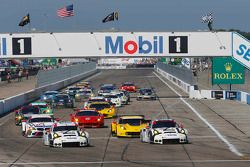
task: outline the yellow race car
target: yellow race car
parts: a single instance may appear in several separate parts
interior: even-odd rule
[[[104,115],[104,118],[111,118],[115,116],[116,114],[115,106],[112,105],[108,102],[91,102],[93,103],[89,103],[86,108],[87,109],[94,109],[103,115]]]
[[[149,121],[144,119],[144,116],[142,115],[123,115],[125,116],[120,116],[112,122],[111,126],[111,130],[112,136],[123,137],[140,137],[140,130],[146,127],[147,126]]]

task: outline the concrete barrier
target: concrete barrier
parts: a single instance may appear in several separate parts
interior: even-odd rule
[[[88,71],[84,73],[79,74],[75,76],[73,76],[67,79],[53,83],[40,87],[36,88],[24,93],[19,94],[15,96],[7,98],[1,101],[0,102],[0,116],[4,114],[13,110],[14,109],[30,102],[38,99],[45,91],[54,90],[58,90],[63,88],[78,81],[90,76],[98,72],[97,69],[93,69],[95,70]]]

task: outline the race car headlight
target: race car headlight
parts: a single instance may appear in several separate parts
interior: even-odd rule
[[[29,127],[29,130],[36,130],[36,128],[34,127]]]
[[[109,111],[108,109],[108,112],[112,112],[111,108]]]
[[[51,111],[48,109],[44,111],[47,113],[49,113]]]
[[[55,138],[59,138],[60,136],[56,133],[52,136]]]
[[[185,130],[183,129],[182,128],[180,132],[183,134],[185,134]]]
[[[78,97],[81,95],[79,94],[74,95],[77,97]]]
[[[75,118],[75,122],[78,122],[80,120],[77,118]]]
[[[102,120],[99,118],[96,120],[99,122]]]
[[[45,96],[42,98],[45,100],[48,98]]]
[[[80,135],[83,137],[87,136],[86,135],[85,132],[82,132]]]
[[[21,118],[22,120],[22,116],[21,116],[16,117],[20,120]]]
[[[121,126],[122,131],[123,130],[125,130],[127,129],[123,126]]]
[[[160,132],[156,130],[153,131],[154,135],[156,135],[160,134]]]

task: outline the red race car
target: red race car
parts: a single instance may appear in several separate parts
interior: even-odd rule
[[[94,110],[84,110],[80,109],[74,114],[70,114],[71,118],[71,122],[76,122],[81,127],[99,127],[99,128],[104,126],[104,116],[98,112]]]
[[[121,85],[123,86],[120,86],[121,91],[122,90],[125,90],[129,92],[136,92],[136,87],[134,83],[132,82],[125,82]]]

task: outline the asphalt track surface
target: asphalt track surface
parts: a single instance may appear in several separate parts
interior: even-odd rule
[[[130,95],[132,96],[130,104],[117,109],[118,114],[141,114],[145,115],[147,119],[152,119],[164,117],[173,118],[182,123],[189,132],[190,144],[173,144],[161,145],[141,143],[138,138],[121,138],[111,137],[110,126],[112,119],[106,119],[105,122],[106,127],[98,129],[87,129],[91,136],[91,146],[80,148],[73,147],[61,148],[51,148],[43,145],[41,138],[33,138],[29,139],[22,136],[20,127],[14,125],[14,114],[12,113],[2,118],[0,122],[0,166],[15,166],[19,167],[28,166],[79,166],[102,167],[116,166],[137,167],[142,166],[149,167],[154,166],[158,167],[167,166],[204,167],[214,167],[219,166],[223,167],[234,166],[250,167],[248,158],[240,156],[230,150],[229,146],[222,141],[207,124],[204,123],[181,99],[178,94],[170,88],[150,69],[132,70],[106,70],[90,78],[95,89],[98,89],[99,85],[103,83],[114,83],[118,85],[125,81],[134,81],[138,87],[153,87],[159,97],[159,100],[153,101],[136,101],[135,94]],[[54,115],[62,120],[69,120],[69,114],[75,112],[71,109],[57,109]],[[208,107],[201,101],[196,101],[188,99],[183,99],[202,111],[210,113],[212,109]],[[206,116],[211,120],[217,119],[218,115],[210,115]],[[250,145],[244,145],[248,140],[237,143],[238,139],[236,144],[241,144],[243,148]],[[227,133],[226,127],[221,126],[220,131]],[[82,106],[84,103],[77,103],[77,106]],[[180,92],[176,89],[185,98],[185,94]]]

